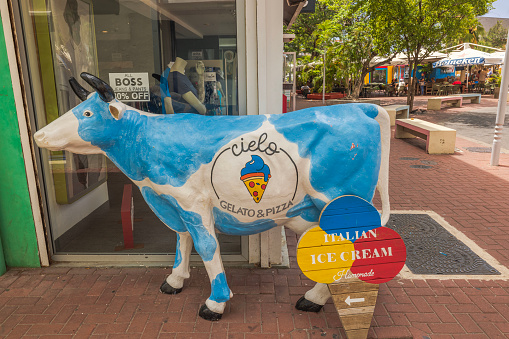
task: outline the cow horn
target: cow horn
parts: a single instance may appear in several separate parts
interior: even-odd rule
[[[152,75],[153,79],[154,78],[160,82],[161,82],[161,75],[154,73]]]
[[[80,76],[84,80],[91,86],[96,90],[102,100],[106,102],[109,102],[116,98],[113,90],[107,83],[95,76],[86,72],[82,72]]]
[[[85,101],[90,93],[89,91],[88,91],[80,85],[74,77],[71,77],[69,80],[70,85],[74,92],[80,99],[80,100]]]
[[[160,88],[164,93],[167,96],[171,97],[169,90],[169,85],[167,80],[166,77],[160,75],[155,73],[153,73],[152,76],[157,80],[160,82]]]

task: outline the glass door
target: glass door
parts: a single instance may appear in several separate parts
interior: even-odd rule
[[[33,117],[32,124],[35,130],[43,127],[81,102],[69,86],[69,78],[73,77],[86,87],[79,75],[83,72],[91,73],[108,82],[115,91],[117,99],[137,109],[156,114],[192,113],[206,115],[238,115],[236,1],[173,1],[161,3],[151,0],[21,0],[16,4],[23,33],[22,50],[29,103]],[[130,180],[104,155],[82,155],[69,152],[52,152],[41,148],[39,155],[40,170],[47,214],[48,233],[54,260],[127,260],[153,261],[164,260],[175,253],[176,234],[163,224],[148,207],[137,188],[133,184],[132,197],[134,216],[131,231],[134,241],[132,248],[125,248],[124,238],[129,231],[121,217],[123,198]],[[245,261],[247,257],[246,237],[218,235],[225,260]],[[165,89],[170,91],[172,100],[169,105]],[[168,88],[163,88],[162,82],[168,83]]]

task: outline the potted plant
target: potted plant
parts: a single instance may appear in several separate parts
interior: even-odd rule
[[[500,89],[501,81],[501,77],[499,74],[495,73],[489,78],[491,84],[493,84],[495,85],[494,92],[494,98],[497,99],[499,98]]]

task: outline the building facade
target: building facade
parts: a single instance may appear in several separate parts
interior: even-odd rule
[[[136,188],[132,192],[133,222],[131,232],[135,245],[125,249],[124,238],[129,231],[122,222],[121,211],[128,178],[108,159],[101,155],[83,155],[39,149],[33,141],[33,133],[80,103],[67,82],[73,76],[84,85],[79,76],[83,71],[96,75],[113,86],[119,100],[144,111],[161,114],[168,113],[164,91],[158,77],[173,78],[179,68],[184,75],[183,82],[175,80],[169,82],[175,112],[195,112],[207,115],[277,114],[282,112],[283,46],[283,23],[291,23],[303,5],[302,1],[236,0],[9,0],[0,4],[2,25],[0,45],[1,119],[4,131],[0,137],[3,153],[0,169],[5,178],[0,184],[0,236],[4,256],[0,258],[8,267],[31,267],[46,266],[54,262],[76,262],[94,265],[128,264],[167,265],[174,260],[176,237],[149,209]],[[284,239],[281,228],[277,228],[258,235],[248,236],[218,235],[225,262],[260,264],[266,267],[284,262]]]

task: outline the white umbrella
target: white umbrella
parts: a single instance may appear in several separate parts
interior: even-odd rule
[[[447,57],[447,55],[446,53],[438,52],[433,52],[423,60],[423,63],[437,61]]]
[[[397,56],[390,61],[387,57],[378,57],[378,56],[373,58],[370,62],[370,66],[373,66],[379,64],[379,66],[386,66],[403,65],[407,64],[407,60],[405,59],[401,59]]]
[[[504,63],[505,53],[505,51],[498,51],[496,52],[490,53],[490,56],[486,58],[486,64],[500,65]]]

